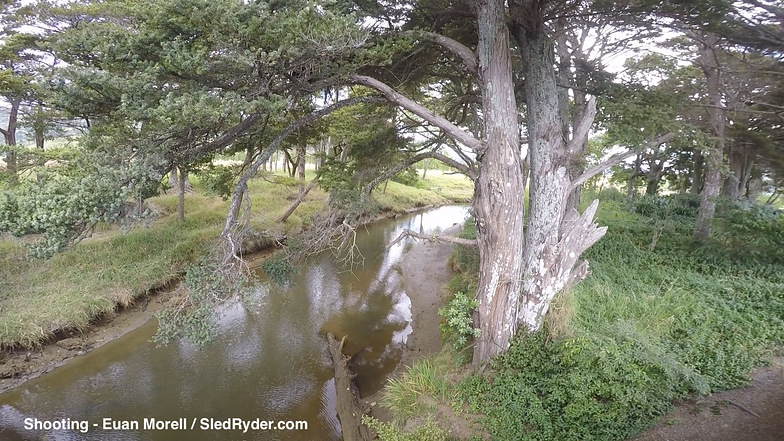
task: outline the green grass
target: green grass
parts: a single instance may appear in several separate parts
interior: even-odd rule
[[[780,270],[784,257],[784,218],[768,209],[740,210],[728,204],[720,204],[714,224],[714,240],[701,245],[691,242],[696,207],[689,197],[641,198],[633,208],[617,195],[604,195],[597,223],[609,226],[608,234],[585,254],[591,265],[591,275],[572,290],[556,298],[543,330],[533,335],[519,335],[508,352],[496,360],[490,375],[474,375],[459,383],[448,383],[446,395],[458,392],[471,411],[483,414],[485,430],[496,440],[556,440],[573,439],[618,440],[630,438],[646,428],[672,407],[673,400],[693,392],[706,393],[745,385],[754,366],[763,365],[784,346],[784,275]],[[467,290],[476,279],[475,256],[463,248],[453,258],[453,265],[464,271],[447,286],[450,291]]]
[[[381,404],[390,409],[398,419],[403,420],[427,412],[431,406],[425,398],[429,396],[433,401],[446,399],[447,386],[446,377],[450,370],[449,366],[444,363],[444,359],[427,358],[416,362],[399,378],[390,379],[383,392]]]
[[[178,196],[170,190],[169,194],[149,199],[147,203],[161,213],[147,228],[139,226],[125,233],[118,225],[100,225],[93,236],[46,261],[28,259],[20,241],[7,237],[0,241],[0,330],[0,347],[35,347],[58,331],[66,329],[84,330],[97,318],[115,310],[118,305],[128,305],[137,297],[180,276],[185,267],[210,251],[224,225],[229,202],[206,194],[198,176],[192,174],[191,182],[196,191],[185,196],[185,222],[179,223],[176,218]],[[326,193],[315,187],[284,225],[276,222],[298,193],[298,183],[280,176],[268,176],[267,179],[254,179],[249,182],[251,205],[251,225],[257,231],[264,231],[272,235],[294,235],[311,225],[315,214],[324,207]],[[385,205],[388,210],[401,211],[415,207],[446,202],[445,198],[432,191],[411,188],[390,182]]]

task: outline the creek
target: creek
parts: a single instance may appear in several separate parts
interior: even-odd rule
[[[340,440],[340,426],[335,413],[335,395],[332,366],[324,335],[328,332],[349,338],[343,353],[356,356],[352,365],[363,397],[379,390],[401,360],[407,339],[411,332],[412,309],[398,264],[412,244],[410,238],[386,249],[405,227],[428,235],[463,221],[468,210],[462,206],[445,206],[421,213],[375,222],[359,229],[356,240],[365,265],[348,272],[329,252],[313,258],[301,266],[289,286],[281,288],[259,276],[257,285],[246,302],[223,305],[216,312],[218,336],[202,350],[184,341],[159,348],[149,341],[158,327],[155,320],[50,372],[0,395],[0,440],[26,440],[84,441],[91,440],[130,441],[154,440],[169,441],[230,439],[245,440]],[[203,418],[221,421],[236,417],[246,421],[307,421],[307,431],[251,430],[244,434],[240,431],[199,430]],[[63,430],[26,430],[26,418],[47,422],[88,421],[88,431],[73,427]],[[196,419],[195,430],[144,430],[145,417],[161,421],[185,419],[187,426]],[[105,417],[117,423],[137,421],[140,429],[101,430]]]

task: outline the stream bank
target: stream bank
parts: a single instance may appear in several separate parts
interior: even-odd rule
[[[176,303],[176,299],[185,294],[179,286],[180,275],[166,282],[159,283],[160,287],[154,287],[128,304],[117,303],[114,310],[93,319],[89,327],[83,330],[69,329],[58,330],[46,341],[36,348],[27,348],[7,349],[0,353],[0,393],[18,386],[29,380],[56,369],[72,359],[83,355],[125,335],[152,320],[157,312]],[[243,245],[243,251],[249,260],[258,261],[276,247],[277,241],[266,237],[253,237],[248,239]],[[372,222],[395,218],[433,209],[444,204],[436,204],[424,206],[402,206],[395,208],[387,205]]]
[[[353,370],[358,373],[360,391],[365,397],[379,390],[409,352],[414,322],[419,329],[420,313],[409,297],[401,269],[403,257],[420,246],[410,240],[386,247],[404,229],[419,230],[429,234],[446,229],[464,216],[464,207],[444,207],[424,213],[380,221],[363,228],[356,238],[365,258],[365,266],[350,272],[340,268],[329,253],[314,257],[301,267],[292,286],[282,287],[262,281],[247,305],[233,304],[217,309],[218,333],[214,342],[200,350],[183,341],[158,349],[148,341],[155,330],[154,320],[97,350],[86,351],[50,374],[42,376],[0,396],[0,427],[10,430],[11,439],[28,439],[34,435],[47,436],[48,432],[26,433],[19,424],[24,417],[94,420],[105,417],[123,419],[153,416],[169,419],[204,416],[251,418],[262,416],[280,420],[309,420],[308,439],[338,440],[340,432],[333,413],[335,388],[324,336],[329,332],[349,339],[344,353],[353,357]],[[140,440],[171,440],[173,435],[142,432],[127,439]],[[275,436],[259,434],[247,439],[303,440],[302,435],[279,433]],[[187,439],[214,439],[213,434],[191,431]],[[98,431],[72,438],[78,440],[102,440]],[[438,342],[438,319],[426,321],[431,325],[433,341]],[[433,317],[437,317],[438,301],[429,301]],[[66,415],[57,403],[69,403]],[[427,260],[426,265],[435,269],[436,262]],[[431,291],[438,300],[438,288]],[[443,266],[446,272],[446,251]]]

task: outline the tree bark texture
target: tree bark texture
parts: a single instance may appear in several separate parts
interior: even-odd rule
[[[341,425],[343,441],[369,441],[373,438],[368,428],[362,424],[361,419],[364,412],[357,388],[353,380],[354,376],[348,365],[350,359],[341,352],[346,338],[345,336],[339,343],[335,338],[332,333],[328,333],[327,337],[329,349],[332,358],[335,375],[335,384],[337,403],[336,409]]]
[[[516,107],[512,77],[508,30],[505,21],[505,9],[503,0],[479,0],[475,3],[479,33],[478,50],[480,83],[482,88],[482,106],[485,119],[485,149],[479,160],[479,172],[475,184],[473,203],[476,225],[480,267],[477,293],[479,325],[481,334],[474,348],[474,365],[479,366],[506,349],[517,328],[516,317],[521,289],[523,266],[524,179],[521,160]]]
[[[2,133],[4,137],[6,147],[5,152],[6,169],[10,176],[10,184],[13,185],[17,183],[18,163],[16,150],[14,150],[17,144],[16,135],[18,123],[18,116],[21,99],[14,99],[10,101],[11,107],[9,110],[8,122],[6,128],[0,128],[0,133]]]
[[[721,166],[723,162],[724,138],[726,116],[722,101],[720,70],[715,52],[719,38],[714,33],[708,33],[705,41],[701,42],[700,63],[706,80],[708,97],[710,105],[707,107],[713,139],[712,145],[703,152],[706,170],[704,185],[701,194],[699,207],[693,236],[694,240],[707,240],[710,236],[711,224],[715,211],[715,199],[719,194],[721,182]]]
[[[607,228],[598,228],[593,220],[598,204],[596,199],[582,216],[572,207],[566,208],[566,202],[572,188],[569,170],[573,155],[571,148],[581,141],[592,121],[595,101],[591,100],[585,112],[586,117],[576,126],[572,141],[567,144],[563,136],[563,127],[560,116],[554,66],[554,56],[550,38],[543,33],[530,31],[523,34],[516,34],[525,62],[525,68],[530,165],[530,204],[528,226],[525,233],[524,264],[525,270],[522,297],[518,315],[519,324],[532,332],[539,328],[555,294],[587,275],[587,262],[579,260],[580,255],[604,235]]]

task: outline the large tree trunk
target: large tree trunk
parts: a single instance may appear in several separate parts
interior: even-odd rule
[[[715,52],[719,38],[714,33],[709,33],[701,44],[700,61],[706,80],[709,103],[707,110],[710,117],[710,125],[714,139],[713,145],[704,152],[706,171],[705,181],[701,194],[700,203],[693,235],[695,240],[707,240],[710,236],[711,223],[715,212],[715,199],[719,193],[721,182],[721,175],[720,170],[723,162],[724,136],[726,117],[721,94],[721,81],[718,63]]]
[[[581,217],[573,207],[566,208],[566,201],[573,188],[569,170],[570,164],[593,119],[595,101],[585,112],[584,117],[575,127],[572,141],[567,144],[562,135],[562,124],[560,120],[551,39],[526,16],[541,14],[538,2],[529,2],[527,10],[517,11],[516,22],[525,24],[526,30],[515,35],[521,48],[525,68],[530,165],[530,205],[528,225],[525,235],[523,296],[518,315],[520,325],[532,331],[539,328],[555,294],[587,275],[587,262],[579,262],[580,255],[604,235],[606,228],[598,228],[592,221],[599,202],[594,201]]]
[[[736,200],[746,195],[746,188],[753,163],[751,156],[741,145],[732,144],[728,155],[729,173],[725,180],[721,192],[721,196]]]
[[[692,171],[692,175],[690,193],[694,195],[698,195],[701,191],[704,183],[703,170],[704,162],[704,158],[700,149],[695,149],[694,154],[694,167]]]
[[[473,203],[476,220],[480,267],[477,293],[479,326],[482,332],[474,348],[474,365],[479,366],[507,348],[516,330],[516,315],[522,284],[523,263],[524,181],[521,161],[514,87],[511,74],[511,56],[509,48],[509,35],[505,21],[504,0],[476,0],[479,35],[478,48],[480,82],[482,86],[482,103],[485,120],[485,150],[480,162]]]
[[[15,150],[14,150],[17,144],[16,137],[19,107],[22,100],[14,99],[10,102],[11,106],[9,113],[7,127],[4,129],[0,127],[0,132],[4,136],[6,148],[5,150],[6,154],[5,157],[6,169],[10,177],[9,183],[14,186],[17,182],[18,165],[17,154]]]
[[[302,181],[305,181],[306,165],[306,145],[301,145],[297,147],[297,155],[296,166],[297,178]]]

